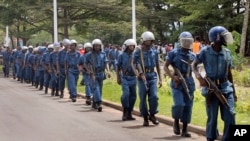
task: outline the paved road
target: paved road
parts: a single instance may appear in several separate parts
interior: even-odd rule
[[[136,141],[169,140],[191,141],[195,140],[200,141],[205,141],[205,137],[192,133],[192,138],[183,138],[172,134],[172,127],[162,124],[156,126],[142,127],[142,118],[138,117],[136,121],[125,122],[121,121],[121,112],[104,106],[102,113],[94,111],[88,106],[83,104],[85,100],[80,99],[75,103],[70,102],[68,98],[60,99],[49,95],[45,95],[43,91],[39,91],[28,84],[22,84],[12,79],[2,78],[1,74],[0,81],[0,141],[79,141],[95,141],[99,140],[106,141]]]

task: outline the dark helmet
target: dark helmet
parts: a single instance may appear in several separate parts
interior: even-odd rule
[[[227,29],[222,26],[214,26],[216,27],[212,27],[209,31],[209,35],[208,33],[209,39],[209,41],[215,43],[222,43],[223,45],[232,44],[233,42],[233,38],[231,33],[230,32],[229,33]]]

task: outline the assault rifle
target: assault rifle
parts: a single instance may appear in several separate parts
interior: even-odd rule
[[[208,77],[206,77],[204,78],[207,83],[208,87],[207,88],[209,89],[209,93],[214,93],[215,95],[222,104],[228,109],[229,109],[229,105],[228,102],[225,97],[222,93],[218,88],[214,82]]]
[[[184,89],[185,93],[185,95],[186,93],[188,97],[191,101],[193,98],[194,97],[190,95],[190,92],[187,84],[185,80],[185,79],[181,73],[179,69],[173,66],[173,68],[175,72],[179,78],[180,81]]]

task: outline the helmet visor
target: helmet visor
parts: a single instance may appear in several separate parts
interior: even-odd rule
[[[233,44],[234,40],[233,41],[233,37],[231,33],[232,32],[224,32],[226,33],[222,33],[222,35],[224,39],[227,44]]]
[[[194,40],[193,38],[181,38],[180,40],[180,44],[182,48],[191,49],[192,49]]]

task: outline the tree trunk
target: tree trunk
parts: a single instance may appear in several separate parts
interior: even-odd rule
[[[69,38],[68,29],[68,19],[69,21],[67,14],[68,13],[67,10],[68,10],[67,7],[64,7],[64,17],[63,15],[64,21],[63,25],[64,27],[64,37],[62,38]]]
[[[247,30],[248,26],[249,14],[249,2],[250,4],[249,0],[247,0],[245,4],[245,8],[244,17],[242,31],[241,42],[240,49],[240,53],[243,57],[245,55],[246,39]]]

